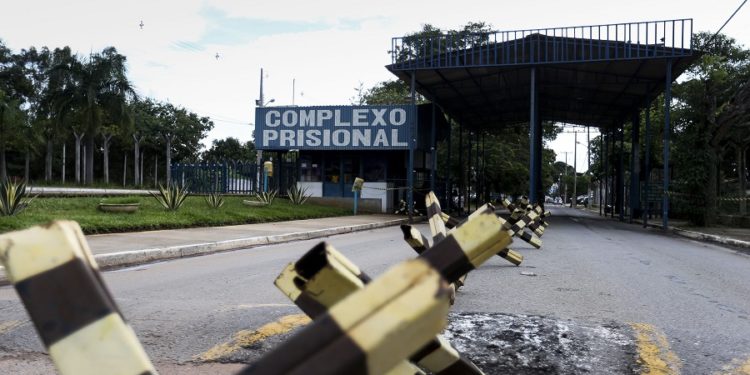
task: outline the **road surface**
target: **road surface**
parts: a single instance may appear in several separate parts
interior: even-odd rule
[[[516,239],[512,247],[526,257],[520,268],[497,257],[470,274],[453,307],[452,326],[462,314],[499,313],[510,318],[529,315],[528,321],[555,326],[559,321],[581,326],[586,330],[625,335],[634,347],[632,371],[647,371],[650,366],[662,367],[666,373],[700,374],[721,373],[750,373],[750,256],[736,250],[693,241],[602,218],[585,211],[556,207],[541,250],[536,250]],[[122,310],[162,373],[227,373],[242,367],[241,362],[251,362],[306,321],[297,309],[271,284],[282,268],[312,247],[318,241],[304,241],[147,265],[105,273],[105,278]],[[0,373],[48,374],[51,366],[12,288],[3,286],[0,290]],[[398,226],[332,237],[327,240],[369,274],[378,275],[390,266],[415,255],[403,241]],[[547,373],[565,373],[571,370],[552,366]],[[427,225],[417,226],[427,234]],[[590,372],[603,373],[595,367]]]

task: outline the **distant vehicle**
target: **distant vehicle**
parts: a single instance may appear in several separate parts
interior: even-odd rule
[[[576,203],[582,205],[588,206],[590,198],[589,196],[585,195],[581,195],[576,198]]]

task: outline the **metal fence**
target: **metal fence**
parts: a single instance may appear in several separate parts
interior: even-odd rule
[[[216,192],[227,194],[250,194],[258,192],[257,185],[257,164],[253,163],[237,161],[230,161],[221,163],[173,164],[171,168],[172,183],[176,183],[187,186],[192,193],[205,194]]]
[[[692,52],[692,19],[671,20],[564,27],[489,32],[485,33],[453,33],[437,35],[417,35],[392,38],[391,50],[393,70],[403,70],[531,64],[560,63],[691,56]]]
[[[262,188],[262,174],[258,184],[258,166],[255,162],[233,161],[226,161],[218,163],[200,163],[190,164],[176,163],[171,166],[171,179],[174,184],[187,185],[191,193],[198,194],[218,193],[227,194],[237,194],[241,195],[258,193]],[[284,195],[289,187],[296,185],[298,177],[298,172],[296,160],[289,161],[274,161],[274,176],[269,178],[269,189],[278,190],[280,194]]]

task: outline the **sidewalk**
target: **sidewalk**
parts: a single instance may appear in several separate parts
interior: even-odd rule
[[[106,269],[137,265],[156,261],[211,254],[218,252],[293,241],[320,238],[340,234],[386,227],[400,224],[409,220],[405,216],[385,215],[360,215],[350,216],[230,226],[194,228],[94,235],[86,236],[87,241],[100,267]],[[0,267],[0,286],[9,283]]]
[[[691,226],[689,222],[683,220],[669,219],[669,231],[677,235],[695,240],[715,243],[737,247],[745,249],[750,249],[750,229],[723,226],[701,227]],[[661,218],[653,218],[648,221],[648,227],[653,228],[662,229],[662,223]],[[644,222],[640,219],[635,219],[632,224],[642,226]],[[599,213],[598,209],[582,208],[584,210],[597,214]],[[617,220],[617,216],[615,216],[614,220]],[[627,222],[627,217],[624,222]]]

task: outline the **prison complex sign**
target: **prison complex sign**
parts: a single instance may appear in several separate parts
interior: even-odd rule
[[[319,149],[345,149],[350,150],[373,149],[408,149],[409,145],[410,130],[414,123],[412,119],[414,111],[410,105],[401,106],[354,106],[286,107],[265,107],[256,109],[255,134],[256,149],[286,149],[314,150]]]

